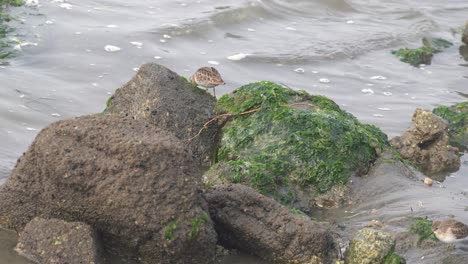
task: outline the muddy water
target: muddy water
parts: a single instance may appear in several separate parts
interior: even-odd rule
[[[79,1],[39,0],[39,6],[17,8],[13,11],[20,19],[11,23],[16,29],[17,37],[23,45],[17,57],[8,61],[9,65],[0,67],[2,86],[0,93],[0,184],[8,176],[17,159],[44,126],[60,119],[102,111],[106,100],[114,90],[130,79],[140,65],[145,62],[157,62],[170,68],[182,75],[188,76],[201,65],[215,65],[229,84],[217,90],[217,95],[229,92],[241,85],[252,81],[269,80],[280,82],[290,87],[328,96],[363,121],[377,125],[391,136],[397,135],[409,126],[412,113],[416,107],[431,108],[465,100],[468,93],[468,69],[458,50],[460,36],[458,32],[468,13],[468,2],[464,0],[396,0],[392,1],[376,0],[257,0],[244,1],[234,0],[211,1],[135,0],[83,0]],[[449,198],[458,193],[468,191],[468,165],[466,159],[463,168],[444,183],[445,191],[429,194],[417,187],[389,192],[390,200],[377,206],[392,208],[393,216],[406,214],[407,207],[400,207],[411,193],[415,199],[431,198],[431,209],[423,209],[433,216],[454,215],[468,222],[464,206]],[[422,36],[444,37],[456,44],[435,57],[432,65],[417,68],[401,63],[390,54],[391,50],[404,46],[417,47]],[[0,251],[0,263],[22,263],[8,259],[12,255],[10,247],[3,247]],[[108,45],[119,47],[119,51],[109,52],[104,49]]]

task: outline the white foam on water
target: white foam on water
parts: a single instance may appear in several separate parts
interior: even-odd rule
[[[209,64],[215,65],[219,65],[219,62],[215,61],[208,61]]]
[[[361,92],[367,94],[372,95],[370,94],[374,94],[374,91],[371,89],[362,89]]]
[[[227,59],[235,61],[238,61],[243,59],[247,57],[250,54],[241,53],[237,53],[239,54],[235,54],[227,57]]]
[[[293,70],[296,72],[299,73],[303,73],[306,71],[302,68],[297,68]]]
[[[116,52],[121,50],[121,48],[117,46],[109,45],[107,45],[104,47],[105,51],[110,52]]]
[[[66,9],[66,10],[70,10],[74,7],[70,4],[68,3],[63,3],[59,5],[61,6],[59,7]]]
[[[372,80],[385,80],[388,78],[384,76],[373,76],[369,78]]]
[[[120,26],[113,24],[109,24],[111,25],[107,25],[107,28],[117,28]]]
[[[143,46],[143,43],[135,41],[131,41],[133,42],[130,42],[130,44],[135,46],[139,47]]]
[[[326,78],[323,78],[319,79],[319,82],[322,83],[328,83],[332,82],[328,79]]]

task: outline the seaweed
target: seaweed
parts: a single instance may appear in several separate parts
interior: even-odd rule
[[[231,117],[222,129],[222,136],[218,148],[215,164],[206,175],[214,175],[222,181],[245,184],[275,198],[284,204],[292,204],[295,196],[295,186],[302,187],[312,186],[320,193],[328,191],[336,184],[345,184],[352,172],[365,173],[378,154],[376,150],[388,146],[387,136],[374,126],[360,123],[355,117],[343,110],[331,100],[323,96],[313,96],[303,91],[295,91],[271,82],[263,81],[246,85],[237,89],[234,93],[222,96],[215,107],[215,112],[219,115],[228,113]]]

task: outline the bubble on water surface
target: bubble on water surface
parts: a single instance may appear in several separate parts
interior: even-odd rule
[[[48,20],[44,22],[46,23],[44,24],[50,25],[54,24],[54,21],[52,20]]]
[[[121,48],[116,46],[111,45],[107,45],[104,47],[105,51],[110,52],[116,52],[121,50]]]
[[[130,42],[130,44],[135,46],[139,47],[143,46],[143,43],[134,41]]]
[[[37,129],[29,127],[26,127],[26,130],[31,131],[36,131]]]
[[[163,58],[160,56],[154,56],[154,59],[159,60]]]
[[[394,95],[390,92],[384,92],[382,93],[386,96],[389,96]]]
[[[215,61],[208,61],[209,64],[215,65],[219,65],[219,62]]]
[[[60,117],[62,116],[58,113],[51,113],[51,116],[56,117]]]
[[[367,94],[372,95],[370,94],[374,94],[374,91],[371,89],[362,89],[361,92]]]
[[[247,28],[247,31],[251,32],[255,32],[256,30],[252,28]]]
[[[373,76],[369,78],[372,80],[385,80],[388,78],[384,76]]]
[[[298,29],[291,27],[287,27],[284,29],[292,31],[296,31]]]
[[[302,68],[297,68],[293,70],[296,72],[299,73],[303,73],[306,71]]]
[[[163,38],[168,39],[170,39],[173,38],[169,35],[165,34],[164,33]]]
[[[373,114],[374,117],[384,117],[384,115],[380,114]]]
[[[378,108],[378,110],[385,111],[389,111],[392,109],[388,108],[382,107],[380,108]]]
[[[117,28],[120,26],[113,24],[109,24],[111,25],[107,25],[107,28]]]
[[[243,59],[247,57],[250,54],[241,53],[237,53],[239,54],[235,54],[227,57],[227,59],[235,61],[238,61]]]
[[[352,20],[349,20],[345,23],[349,24],[353,24],[356,23]]]
[[[332,82],[328,79],[326,78],[323,78],[319,79],[319,82],[322,83],[328,83]]]
[[[59,5],[61,6],[59,7],[66,9],[67,10],[71,10],[73,6],[71,4],[67,3],[63,3]]]

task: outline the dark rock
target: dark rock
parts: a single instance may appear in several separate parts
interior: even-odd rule
[[[94,264],[99,263],[98,254],[98,249],[96,239],[96,234],[92,228],[86,224],[78,222],[70,222],[54,219],[47,220],[40,218],[35,218],[27,224],[25,228],[20,234],[18,243],[15,249],[19,254],[24,256],[32,261],[36,263],[56,263],[79,264]]]
[[[457,171],[460,166],[460,159],[458,155],[458,149],[449,145],[448,126],[446,121],[430,112],[420,109],[416,109],[412,119],[413,127],[405,132],[400,136],[393,138],[390,142],[399,152],[402,158],[409,160],[421,168],[422,171],[428,174],[435,174],[445,172],[450,172]]]
[[[209,263],[215,253],[216,235],[198,191],[198,183],[201,179],[198,162],[177,138],[170,133],[150,126],[141,120],[109,114],[97,114],[57,122],[42,130],[28,150],[19,160],[7,182],[0,187],[0,224],[20,231],[33,217],[56,218],[71,221],[80,221],[92,225],[103,236],[105,245],[121,253],[139,252],[138,256],[145,263]]]
[[[204,165],[210,165],[209,163],[214,145],[217,128],[216,121],[210,125],[198,136],[196,136],[203,127],[205,123],[213,117],[212,112],[217,100],[209,94],[193,85],[185,79],[168,69],[157,64],[146,64],[141,66],[136,75],[126,84],[115,92],[108,104],[106,112],[127,115],[173,133],[178,138],[187,144]]]
[[[210,213],[219,236],[220,243],[225,247],[238,249],[276,263],[333,263],[337,258],[338,251],[331,233],[325,226],[314,222],[307,216],[292,213],[288,209],[272,199],[262,195],[253,189],[239,184],[217,185],[206,192],[205,196],[210,208]]]

